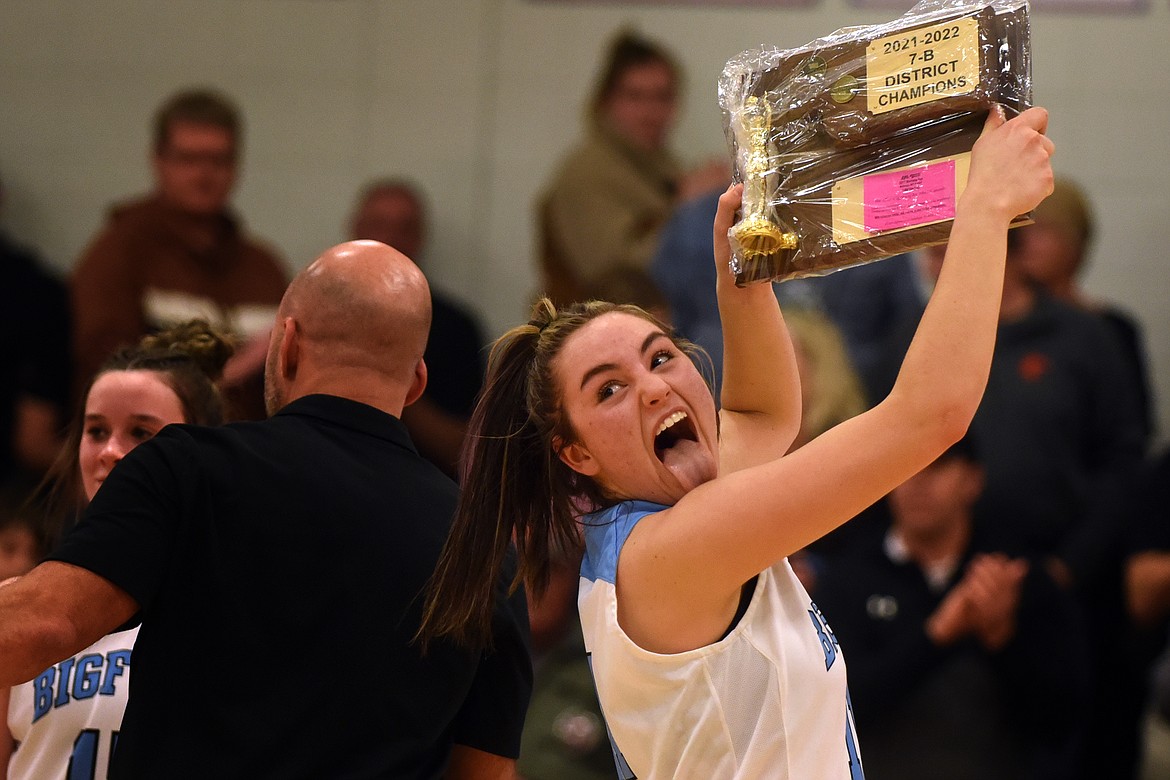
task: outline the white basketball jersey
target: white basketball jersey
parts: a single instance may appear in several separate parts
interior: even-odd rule
[[[69,780],[105,780],[129,694],[129,675],[131,652],[139,630],[133,629],[108,635],[78,654],[51,667],[31,681],[11,688],[7,727],[20,745],[9,761],[9,780],[41,780],[48,777]]]
[[[660,778],[835,780],[857,780],[863,777],[848,700],[844,660],[833,633],[785,559],[759,575],[748,609],[731,633],[717,643],[686,652],[665,655],[645,651],[628,638],[618,624],[615,586],[617,561],[623,543],[638,520],[665,507],[645,502],[626,502],[584,519],[587,548],[579,591],[580,617],[602,708],[618,755],[619,774],[623,777],[656,780]]]

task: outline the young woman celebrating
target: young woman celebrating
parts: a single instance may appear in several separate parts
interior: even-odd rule
[[[514,538],[522,582],[539,594],[556,547],[585,543],[578,607],[601,703],[624,778],[854,778],[863,776],[850,721],[843,656],[827,623],[792,572],[785,557],[846,521],[933,460],[963,435],[982,397],[994,343],[1009,221],[1040,202],[1053,187],[1046,111],[1033,108],[1008,122],[995,109],[974,151],[967,185],[957,207],[944,268],[893,390],[883,402],[787,454],[799,428],[801,400],[793,347],[769,285],[736,288],[726,269],[730,254],[727,234],[741,198],[739,186],[722,195],[714,227],[725,350],[720,411],[680,340],[640,309],[595,302],[557,311],[539,304],[532,321],[505,334],[492,349],[487,387],[476,410],[459,513],[432,584],[421,637],[450,636],[478,648],[490,631],[491,586]]]

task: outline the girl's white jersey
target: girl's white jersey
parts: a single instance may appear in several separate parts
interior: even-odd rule
[[[84,650],[44,671],[30,682],[11,688],[7,717],[9,731],[20,744],[10,760],[8,772],[9,780],[39,780],[43,778],[67,778],[71,780],[105,780],[129,694],[129,673],[131,652],[139,630],[136,628],[108,635]]]
[[[746,612],[726,638],[702,648],[668,655],[647,652],[630,640],[618,624],[615,584],[618,554],[637,521],[666,507],[646,502],[625,502],[584,518],[586,546],[579,591],[580,616],[600,701],[614,743],[620,777],[654,780],[661,778],[835,780],[857,780],[863,776],[848,699],[844,660],[833,633],[785,559],[760,574]]]

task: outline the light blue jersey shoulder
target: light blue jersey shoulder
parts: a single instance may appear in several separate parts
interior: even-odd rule
[[[592,581],[602,580],[612,584],[616,584],[616,570],[619,554],[630,532],[642,518],[669,508],[653,502],[635,500],[623,502],[599,511],[585,515],[581,520],[586,547],[581,569],[581,576]]]

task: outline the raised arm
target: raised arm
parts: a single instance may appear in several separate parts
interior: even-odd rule
[[[628,571],[627,588],[656,594],[622,618],[632,638],[657,639],[657,651],[676,651],[698,646],[718,636],[721,620],[733,613],[740,586],[751,577],[848,520],[929,463],[965,433],[985,388],[994,346],[1006,250],[1006,232],[1012,218],[1031,209],[1052,190],[1051,141],[1044,136],[1048,113],[1037,107],[1005,123],[1001,113],[993,112],[974,150],[967,187],[958,205],[944,268],[890,396],[874,408],[839,425],[785,457],[718,477],[690,492],[673,507],[638,525],[623,553],[618,581]],[[758,391],[771,375],[763,371],[759,377],[744,377],[745,386]],[[736,334],[754,332],[759,326],[737,323]],[[750,338],[743,340],[742,349],[751,350]]]
[[[998,321],[1006,253],[1006,227],[1012,218],[1033,208],[1052,191],[1052,174],[1048,161],[1054,146],[1046,136],[1047,111],[1036,107],[1005,123],[999,111],[992,111],[983,134],[975,146],[967,187],[959,202],[940,276],[887,402],[894,405],[916,425],[938,428],[922,414],[944,413],[943,428],[962,435],[982,397],[990,367]]]
[[[129,595],[103,578],[85,569],[60,562],[49,561],[41,564],[23,577],[0,588],[0,686],[8,687],[28,681],[52,664],[85,648],[132,617],[139,608]]]
[[[1001,113],[993,110],[975,147],[967,187],[959,202],[941,275],[889,396],[875,408],[840,425],[784,459],[748,473],[739,480],[707,485],[714,494],[754,493],[762,511],[748,512],[725,535],[725,553],[742,572],[761,569],[842,524],[932,461],[965,432],[982,398],[994,349],[1006,252],[1006,234],[1010,220],[1036,206],[1052,189],[1052,142],[1044,136],[1048,113],[1036,107],[1005,123]]]
[[[771,285],[767,283],[738,287],[728,269],[731,253],[728,233],[742,198],[742,185],[734,185],[721,196],[713,227],[716,270],[716,290],[723,332],[724,360],[720,420],[720,475],[780,458],[788,451],[800,428],[802,403],[800,383],[793,345]]]

